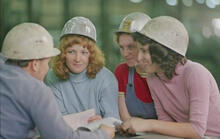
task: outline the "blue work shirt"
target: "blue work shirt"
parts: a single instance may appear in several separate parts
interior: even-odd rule
[[[33,77],[20,67],[4,64],[0,64],[0,138],[16,139],[20,139],[33,138],[30,135],[31,132],[36,126],[39,131],[40,135],[42,139],[105,139],[109,139],[109,137],[105,131],[101,130],[97,130],[94,132],[74,131],[65,123],[59,110],[53,95],[50,89],[42,82],[38,80]]]

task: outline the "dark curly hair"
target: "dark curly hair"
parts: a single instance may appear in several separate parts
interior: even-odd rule
[[[182,63],[180,64],[185,64],[187,60],[186,59],[186,58],[172,50],[161,44],[147,37],[140,33],[137,32],[133,34],[132,35],[135,41],[137,41],[143,45],[149,44],[149,50],[151,57],[152,63],[154,63],[158,64],[160,68],[164,71],[164,73],[168,79],[172,79],[173,75],[177,74],[175,72],[176,65],[180,62]]]
[[[186,62],[186,58],[172,50],[158,43],[151,43],[149,49],[150,55],[151,53],[151,58],[153,63],[157,63],[159,66],[164,72],[164,73],[168,79],[172,79],[173,75],[177,74],[175,72],[176,65],[180,62],[183,64],[187,63]]]

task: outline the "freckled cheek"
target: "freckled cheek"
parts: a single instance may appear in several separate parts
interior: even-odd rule
[[[65,61],[66,59],[66,63],[69,63],[74,60],[74,58],[69,56],[66,56]]]
[[[137,57],[139,53],[138,51],[134,51],[132,54]]]
[[[65,65],[69,65],[70,62],[69,59],[66,59],[65,63],[67,64]]]
[[[67,64],[64,64],[68,67],[66,68],[69,68],[71,67],[71,63],[67,58],[65,63]]]

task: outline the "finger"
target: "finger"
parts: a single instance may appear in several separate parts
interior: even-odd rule
[[[88,123],[92,122],[94,119],[95,118],[91,117],[88,119]]]
[[[116,125],[115,128],[117,131],[118,131],[122,130],[120,125]]]
[[[103,118],[99,115],[95,115],[94,118],[98,120],[101,120]]]
[[[129,122],[124,122],[121,127],[124,131],[127,131],[129,127]]]
[[[126,132],[121,130],[120,132],[119,130],[119,134],[122,136],[127,136],[129,134]]]
[[[98,120],[101,120],[103,118],[99,115],[93,115],[95,116],[91,116],[88,120],[88,123]]]
[[[116,125],[115,128],[118,134],[119,133],[120,135],[124,134],[124,130],[123,130],[121,125]]]
[[[137,133],[131,128],[129,128],[128,131],[129,134],[134,135]]]

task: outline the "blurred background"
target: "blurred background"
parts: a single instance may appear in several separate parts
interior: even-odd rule
[[[120,55],[119,47],[113,42],[114,32],[115,32],[124,16],[132,12],[143,12],[152,17],[167,15],[178,18],[184,24],[188,31],[190,36],[190,42],[187,54],[187,58],[198,62],[202,64],[211,71],[217,82],[220,89],[220,0],[0,0],[0,48],[1,48],[3,40],[7,32],[15,25],[24,22],[34,22],[42,25],[51,33],[54,38],[55,45],[57,46],[59,42],[59,36],[65,22],[69,19],[75,16],[84,16],[90,19],[95,24],[98,35],[98,46],[102,49],[105,54],[106,60],[106,66],[113,72],[116,65],[123,61]]]

